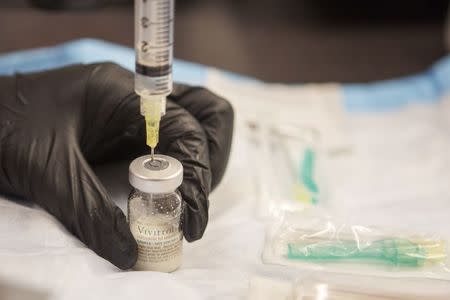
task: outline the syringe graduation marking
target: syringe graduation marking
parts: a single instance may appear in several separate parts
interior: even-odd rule
[[[152,66],[148,66],[138,63],[136,63],[136,72],[143,75],[147,76],[156,77],[165,76],[171,73],[172,71],[172,65]]]
[[[160,106],[165,104],[165,97],[170,94],[172,87],[173,34],[174,0],[136,0],[136,13],[137,13],[135,26],[136,34],[136,91],[141,97],[141,113],[145,116],[147,136],[147,144],[151,149],[153,155],[154,149],[158,143],[159,137],[159,128],[161,117],[165,112],[165,107]]]

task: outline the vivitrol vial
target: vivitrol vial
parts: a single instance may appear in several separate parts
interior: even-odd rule
[[[129,166],[129,180],[134,189],[128,198],[128,220],[131,231],[138,244],[138,258],[134,270],[140,270],[166,272],[172,272],[179,268],[182,262],[183,242],[183,235],[181,218],[183,209],[181,196],[177,190],[183,179],[183,168],[180,162],[172,157],[161,155],[154,155],[153,161],[149,155],[135,159]]]

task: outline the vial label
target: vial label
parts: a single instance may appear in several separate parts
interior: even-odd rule
[[[131,226],[131,231],[138,244],[138,259],[134,269],[139,270],[144,270],[166,272],[171,272],[175,270],[181,265],[182,257],[182,244],[183,240],[182,233],[179,228],[178,222],[175,224],[171,222],[158,222],[151,218],[142,218],[132,223]]]

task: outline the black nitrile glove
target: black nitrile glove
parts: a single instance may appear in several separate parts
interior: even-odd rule
[[[132,267],[137,259],[137,245],[131,233],[123,212],[113,204],[107,192],[91,169],[90,165],[134,158],[150,151],[145,144],[145,122],[139,111],[139,98],[134,92],[134,74],[114,64],[106,63],[93,65],[78,65],[40,73],[10,77],[0,77],[0,192],[27,198],[39,204],[62,222],[69,230],[94,251],[120,268],[125,269]],[[167,113],[161,120],[160,141],[156,151],[180,159],[184,167],[184,181],[180,189],[185,202],[184,225],[184,236],[190,242],[201,238],[208,221],[208,195],[221,179],[228,160],[233,129],[233,112],[229,103],[204,89],[176,86],[167,103]]]

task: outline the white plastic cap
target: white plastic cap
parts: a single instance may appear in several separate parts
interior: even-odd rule
[[[147,193],[169,193],[175,191],[181,184],[183,180],[183,166],[179,161],[171,157],[163,155],[155,155],[153,162],[150,155],[146,155],[136,159],[130,164],[129,171],[129,182],[134,188]]]

